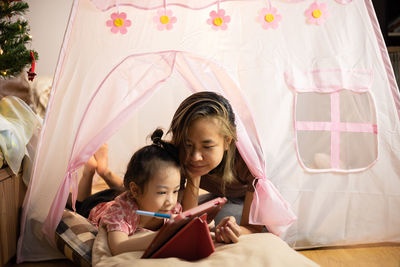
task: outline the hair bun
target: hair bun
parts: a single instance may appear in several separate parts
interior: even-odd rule
[[[163,130],[158,128],[158,129],[155,130],[151,136],[151,141],[152,139],[153,144],[160,145],[162,145],[162,139],[161,139],[163,135]]]

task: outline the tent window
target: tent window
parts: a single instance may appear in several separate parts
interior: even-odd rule
[[[358,171],[365,169],[372,165],[377,159],[377,130],[375,106],[372,97],[369,92],[355,92],[348,90],[339,90],[331,92],[310,92],[296,93],[295,102],[295,121],[294,125],[296,133],[296,144],[298,156],[300,163],[304,168],[314,172],[327,171],[341,171],[345,172]]]

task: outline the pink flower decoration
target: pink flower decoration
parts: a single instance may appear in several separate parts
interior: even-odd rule
[[[319,4],[316,2],[315,2],[310,5],[310,6],[305,12],[305,14],[307,18],[307,22],[311,24],[313,24],[322,25],[329,16],[329,15],[326,4],[323,3]]]
[[[161,30],[167,29],[165,30],[170,30],[173,28],[173,24],[177,22],[177,18],[173,16],[173,12],[171,10],[163,9],[159,9],[157,12],[157,16],[154,16],[153,19],[154,23],[156,23],[158,30],[163,31]]]
[[[127,32],[127,27],[130,27],[131,25],[131,21],[127,19],[126,18],[126,13],[124,12],[120,12],[122,13],[112,13],[110,17],[111,19],[112,20],[107,20],[106,25],[109,27],[111,27],[111,32],[116,34],[116,33],[120,32],[122,34],[126,34]]]
[[[210,15],[210,17],[207,21],[208,24],[211,25],[214,30],[220,30],[218,29],[225,30],[227,29],[227,23],[231,22],[230,21],[230,16],[225,16],[225,11],[224,9],[220,9],[217,11],[211,11],[209,15]]]
[[[261,24],[264,29],[270,29],[268,28],[276,29],[279,25],[280,20],[281,22],[282,16],[277,13],[277,9],[273,7],[269,8],[271,9],[265,8],[259,10],[259,16],[257,17],[257,21],[261,23]]]

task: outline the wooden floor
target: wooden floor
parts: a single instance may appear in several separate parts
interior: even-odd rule
[[[400,243],[392,244],[387,243],[385,244],[376,244],[362,245],[347,247],[340,247],[322,248],[305,250],[297,251],[322,266],[327,267],[400,267]]]

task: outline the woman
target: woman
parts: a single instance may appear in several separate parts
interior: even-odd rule
[[[199,198],[199,187],[211,193],[210,199],[217,196],[226,196],[229,201],[216,218],[216,237],[219,242],[237,242],[240,234],[247,234],[261,231],[263,226],[249,225],[249,213],[254,191],[252,184],[254,179],[240,155],[236,150],[236,132],[235,117],[230,104],[224,97],[213,92],[200,92],[191,95],[181,103],[173,117],[170,129],[172,136],[172,143],[178,148],[181,162],[186,180],[186,185],[182,202],[184,211],[197,205]],[[240,226],[237,226],[236,221],[240,221]],[[230,214],[235,216],[226,216]]]

